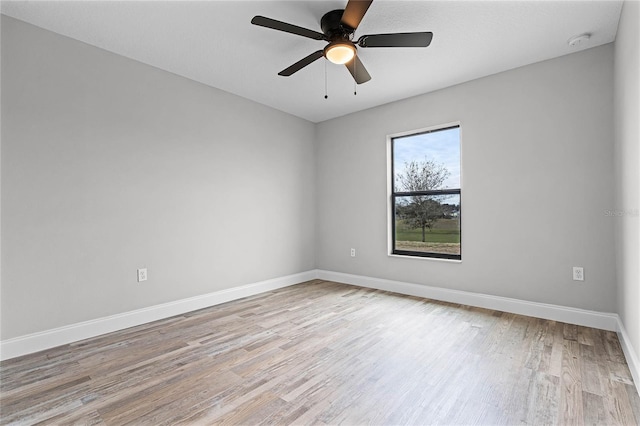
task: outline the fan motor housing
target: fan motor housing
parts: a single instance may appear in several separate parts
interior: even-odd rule
[[[341,20],[345,9],[338,9],[326,13],[321,19],[321,28],[323,32],[329,40],[349,40],[355,30],[341,24]]]

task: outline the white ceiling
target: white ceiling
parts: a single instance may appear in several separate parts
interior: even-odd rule
[[[326,63],[329,99],[325,99],[325,59],[319,60],[290,77],[279,77],[277,73],[312,52],[325,46],[323,42],[251,25],[253,15],[261,15],[319,31],[319,20],[326,11],[343,8],[347,0],[306,1],[2,1],[2,13],[38,26],[214,87],[242,96],[314,122],[318,122],[393,101],[432,91],[495,73],[614,41],[623,1],[414,1],[374,0],[355,35],[395,32],[431,31],[435,34],[429,48],[379,48],[359,49],[359,56],[372,76],[372,80],[359,86],[357,96],[353,94],[353,80],[345,67]],[[583,33],[592,33],[590,41],[576,48],[568,46],[567,39]]]

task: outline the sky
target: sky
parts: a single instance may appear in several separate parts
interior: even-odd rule
[[[451,174],[444,183],[443,188],[460,188],[460,129],[457,127],[449,129],[395,138],[394,139],[394,170],[396,175],[403,172],[405,163],[413,160],[422,161],[426,158],[444,165]]]

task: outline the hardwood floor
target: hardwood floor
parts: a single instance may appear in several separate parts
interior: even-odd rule
[[[7,361],[1,363],[0,423],[5,424],[169,424],[450,424],[618,424],[633,425],[640,421],[640,401],[615,333],[539,319],[440,302],[317,280]]]

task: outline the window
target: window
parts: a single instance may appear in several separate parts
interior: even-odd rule
[[[460,167],[460,125],[451,125],[430,130],[390,137],[391,167],[391,254],[461,260],[461,200]]]

